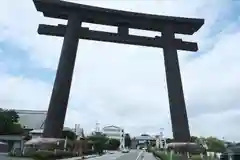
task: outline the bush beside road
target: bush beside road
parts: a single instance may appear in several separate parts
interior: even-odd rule
[[[154,149],[152,149],[151,153],[152,151],[153,155],[158,159],[165,160],[177,160],[188,159],[187,157],[186,159],[186,155],[168,152],[166,151],[159,151]],[[215,160],[217,159],[212,156],[208,156],[204,158],[201,157],[201,155],[191,155],[189,159],[189,160],[204,160],[202,159],[206,160],[204,159],[211,160]]]
[[[152,152],[154,156],[162,160],[180,160],[183,156],[179,154],[169,153],[171,152],[157,151],[155,150]],[[172,159],[171,157],[172,155]]]

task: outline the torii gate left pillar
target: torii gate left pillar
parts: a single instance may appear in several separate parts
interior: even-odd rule
[[[81,25],[79,21],[79,18],[77,14],[71,14],[68,19],[67,29],[66,30],[65,34],[59,62],[55,79],[49,106],[47,116],[45,122],[44,128],[43,137],[55,137],[57,138],[61,136],[62,131],[65,118],[67,109],[69,96],[74,68],[77,51],[79,39],[78,32],[78,30]]]

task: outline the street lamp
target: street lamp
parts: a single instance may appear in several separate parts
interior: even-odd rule
[[[164,148],[166,144],[166,139],[164,137],[164,133],[163,135],[164,128],[160,128],[160,137],[159,135],[160,139],[160,148]],[[164,143],[163,144],[163,142],[164,142]]]

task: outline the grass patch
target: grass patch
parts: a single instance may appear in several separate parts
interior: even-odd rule
[[[170,160],[171,157],[171,153],[169,152],[157,151],[153,151],[153,155],[156,157],[160,158],[162,160]],[[182,155],[178,154],[174,154],[173,152],[172,156],[172,160],[180,160],[182,157]]]
[[[191,158],[193,160],[202,160],[202,157],[199,155],[192,155]]]

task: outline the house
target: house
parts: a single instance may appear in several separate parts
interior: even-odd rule
[[[147,134],[142,134],[142,135],[134,137],[132,140],[132,146],[130,147],[135,148],[142,148],[147,146],[147,144],[150,144],[155,143],[156,139],[156,138]]]
[[[234,160],[239,160],[240,158],[240,144],[238,143],[239,144],[232,145],[228,147],[227,148],[225,152],[225,154],[224,152],[221,156],[221,160],[225,160],[229,159]]]
[[[22,126],[22,128],[27,129],[31,129],[29,130],[36,129],[43,129],[45,120],[47,115],[47,111],[31,110],[15,110],[19,116],[19,122]]]
[[[19,116],[19,122],[26,133],[27,132],[28,132],[35,129],[39,129],[43,128],[44,123],[47,113],[47,111],[28,110],[15,110]],[[22,135],[0,135],[0,141],[6,143],[8,143],[8,151],[21,152],[23,148],[24,142],[24,134]]]

